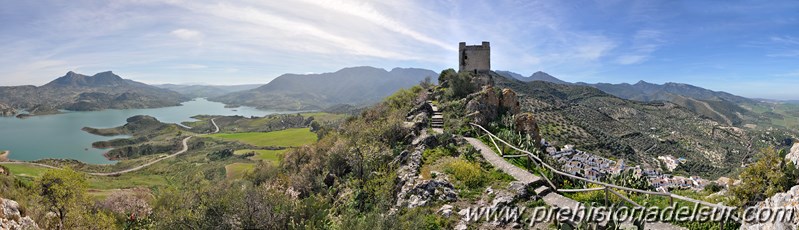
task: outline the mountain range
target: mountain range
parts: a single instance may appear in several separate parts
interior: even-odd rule
[[[193,85],[171,84],[163,84],[161,85],[153,85],[157,87],[174,91],[191,98],[205,98],[216,97],[235,92],[248,90],[256,88],[262,86],[262,84],[229,85]]]
[[[606,93],[625,99],[647,102],[666,101],[679,105],[705,117],[729,126],[738,126],[746,124],[761,123],[768,119],[746,108],[763,107],[762,102],[724,92],[710,90],[688,84],[676,83],[655,84],[641,81],[634,84],[622,83],[618,84],[598,83],[593,84],[581,82],[573,83],[565,82],[550,75],[539,71],[529,77],[523,77],[519,74],[506,71],[498,71],[497,74],[527,82],[534,81],[542,81],[560,84],[568,84],[594,87]]]
[[[347,68],[331,73],[311,74],[285,74],[278,77],[267,84],[254,89],[227,94],[222,96],[209,98],[209,100],[228,104],[249,106],[266,109],[281,110],[318,110],[338,104],[363,105],[374,103],[391,94],[401,88],[406,88],[417,84],[427,77],[434,78],[439,74],[430,70],[411,68],[395,68],[390,71],[378,68],[364,66]]]
[[[9,107],[42,112],[38,114],[57,112],[58,109],[78,111],[88,111],[110,109],[148,108],[176,106],[189,98],[172,91],[155,87],[142,83],[122,78],[110,71],[98,73],[91,76],[80,74],[71,71],[64,75],[42,86],[8,86],[0,87],[0,104],[4,104]]]

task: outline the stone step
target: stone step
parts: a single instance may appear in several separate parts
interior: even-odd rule
[[[443,119],[443,115],[434,115],[433,114],[432,119]]]
[[[538,187],[533,191],[539,196],[544,196],[550,192],[551,192],[551,189],[547,186],[543,186],[543,185]]]

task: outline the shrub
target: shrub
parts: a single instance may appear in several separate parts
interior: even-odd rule
[[[793,164],[783,159],[777,151],[772,148],[767,148],[762,151],[762,157],[756,162],[744,169],[739,176],[741,183],[735,186],[730,189],[734,204],[740,207],[752,205],[769,197],[777,193],[785,191],[789,188],[796,179],[797,175],[797,170]]]
[[[453,176],[456,180],[461,182],[465,186],[469,188],[478,188],[482,186],[486,183],[488,179],[478,164],[470,162],[460,159],[454,159],[445,166],[445,172]]]

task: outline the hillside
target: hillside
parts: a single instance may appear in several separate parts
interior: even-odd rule
[[[714,91],[687,84],[677,83],[666,83],[662,85],[649,83],[644,81],[640,81],[635,84],[617,84],[599,83],[595,84],[579,83],[576,84],[591,86],[599,89],[605,92],[622,98],[646,102],[653,101],[667,101],[680,105],[706,117],[727,125],[733,126],[740,126],[746,123],[755,123],[760,119],[758,115],[742,107],[742,105],[749,105],[760,103],[754,100],[724,92]]]
[[[20,108],[30,110],[34,108],[50,108],[80,111],[88,111],[108,109],[149,108],[175,106],[188,99],[173,91],[162,89],[138,82],[122,78],[109,71],[89,76],[76,73],[70,71],[64,76],[58,78],[40,87],[32,86],[20,86],[0,87],[0,102],[15,108]]]
[[[205,98],[216,97],[235,92],[249,90],[256,88],[263,85],[258,84],[238,85],[191,85],[169,84],[164,84],[162,85],[154,85],[157,87],[174,91],[191,98]]]
[[[668,102],[642,102],[623,99],[591,87],[556,84],[542,81],[524,82],[497,76],[494,80],[498,86],[510,88],[519,93],[522,110],[533,112],[540,123],[542,137],[560,146],[572,144],[589,151],[600,153],[613,158],[628,159],[658,167],[656,157],[664,155],[685,156],[691,164],[682,169],[690,173],[719,176],[729,172],[747,162],[752,152],[761,147],[779,145],[782,138],[776,131],[772,133],[762,133],[758,131],[729,127],[696,113],[692,109]]]
[[[254,89],[211,98],[209,100],[221,102],[228,104],[251,106],[264,109],[305,110],[317,110],[338,104],[364,105],[374,103],[401,88],[408,88],[429,77],[438,76],[435,72],[423,69],[405,68],[395,68],[390,71],[372,67],[350,67],[332,73],[312,74],[285,74],[278,77],[267,84]]]

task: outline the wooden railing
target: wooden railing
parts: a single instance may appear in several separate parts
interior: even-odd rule
[[[534,164],[542,166],[555,174],[601,186],[597,188],[575,189],[558,189],[547,176],[541,173],[541,176],[553,190],[562,193],[591,192],[604,190],[605,194],[605,201],[608,202],[608,195],[612,194],[636,207],[644,207],[629,198],[614,190],[615,189],[630,192],[659,196],[668,198],[671,206],[675,199],[702,205],[714,208],[718,210],[734,210],[738,208],[719,204],[715,204],[678,195],[666,192],[660,192],[643,190],[621,186],[594,180],[570,174],[559,170],[543,161],[535,154],[517,147],[496,136],[486,129],[478,124],[470,123],[470,124],[486,133],[490,140],[498,150],[503,157],[514,157],[527,156]],[[519,152],[524,153],[524,155],[513,155],[507,156],[503,155],[502,151],[496,141],[497,141]],[[738,217],[730,214],[730,218],[736,221],[740,221]],[[722,222],[722,229],[725,222]]]

